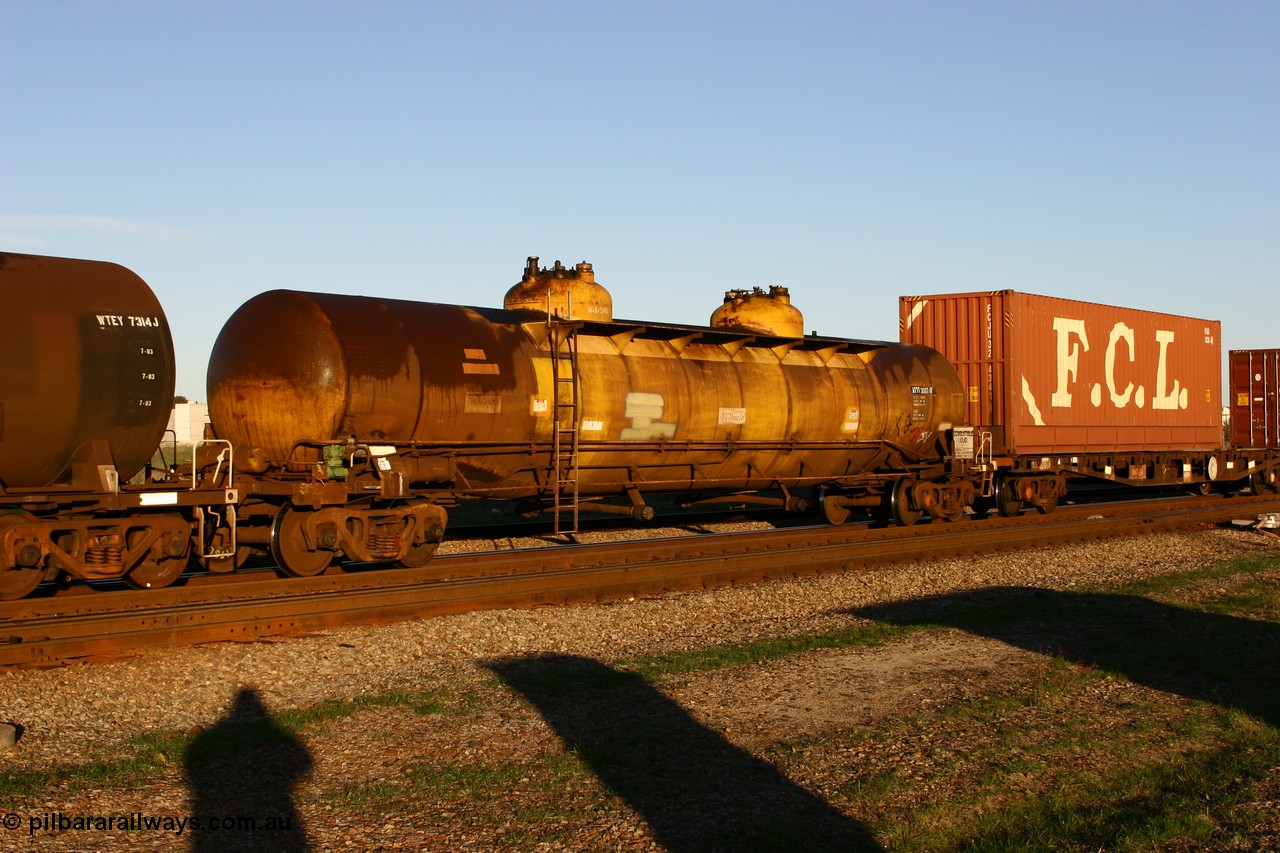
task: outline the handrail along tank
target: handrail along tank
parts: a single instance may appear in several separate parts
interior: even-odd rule
[[[401,456],[432,455],[449,457],[449,482],[436,485],[456,495],[527,498],[547,495],[551,445],[560,405],[553,364],[564,327],[577,337],[573,369],[579,391],[571,418],[579,433],[578,483],[585,494],[667,490],[760,489],[846,479],[901,460],[936,458],[939,435],[964,416],[964,393],[957,373],[935,350],[917,345],[618,320],[547,320],[545,294],[529,298],[519,311],[279,290],[253,297],[230,318],[215,343],[207,377],[210,414],[215,434],[236,444],[238,457],[259,458],[269,477],[314,476],[320,445],[393,445]],[[533,258],[524,280],[541,279]],[[578,265],[577,278],[591,272],[590,265]]]
[[[22,322],[9,324],[0,340],[0,483],[7,489],[42,487],[71,480],[73,463],[88,453],[91,442],[106,443],[121,483],[141,471],[159,445],[169,417],[176,378],[171,333],[162,308],[148,285],[130,270],[112,263],[0,252],[0,288],[10,317],[22,317]]]

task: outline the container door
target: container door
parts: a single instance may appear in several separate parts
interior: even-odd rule
[[[1275,446],[1280,435],[1280,351],[1274,350],[1233,351],[1230,356],[1230,380],[1232,404],[1231,418],[1232,440],[1237,446],[1246,447]]]
[[[966,423],[992,432],[997,454],[1003,451],[1005,443],[1002,426],[1005,422],[1010,392],[1007,386],[1006,353],[1009,343],[1005,291],[925,297],[902,297],[900,301],[900,340],[905,343],[924,344],[937,350],[950,361],[960,375],[966,394]]]

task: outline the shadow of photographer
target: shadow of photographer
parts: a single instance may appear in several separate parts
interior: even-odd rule
[[[310,771],[313,760],[304,745],[293,735],[275,724],[255,690],[242,688],[226,715],[214,726],[195,737],[186,754],[185,767],[192,798],[193,829],[191,847],[193,853],[232,851],[274,851],[278,853],[304,853],[309,850],[308,840],[292,794],[292,784]]]

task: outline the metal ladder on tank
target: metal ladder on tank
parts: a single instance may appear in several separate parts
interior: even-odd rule
[[[577,324],[556,319],[548,310],[553,384],[551,475],[553,502],[553,528],[555,533],[576,533],[579,528],[579,480],[578,476],[579,442],[578,418],[580,385],[578,380],[577,337]],[[567,524],[564,515],[568,511],[572,523]]]

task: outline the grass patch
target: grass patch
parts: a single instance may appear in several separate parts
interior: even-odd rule
[[[1159,596],[1196,586],[1202,582],[1223,579],[1233,579],[1275,570],[1280,560],[1273,556],[1264,556],[1233,559],[1209,566],[1151,577],[1116,585],[1095,588],[1095,591],[1130,595]]]
[[[465,713],[478,705],[479,699],[475,692],[453,693],[438,691],[401,691],[340,701],[335,700],[300,709],[289,709],[261,718],[223,722],[203,733],[150,733],[130,738],[112,748],[110,757],[83,763],[61,764],[42,770],[0,770],[0,797],[36,796],[54,787],[71,792],[99,787],[122,787],[139,784],[166,770],[174,763],[200,762],[214,757],[250,753],[297,739],[310,727],[345,718],[367,709],[404,707],[419,715]]]
[[[345,786],[330,794],[327,800],[357,811],[386,813],[395,811],[408,799],[411,792],[409,788],[402,784],[379,782],[372,782]]]
[[[805,652],[824,649],[879,646],[893,639],[927,629],[928,625],[898,625],[875,622],[819,634],[794,635],[699,649],[646,656],[620,662],[618,666],[650,680],[666,675],[705,672],[778,660]]]
[[[1095,668],[1080,666],[1058,657],[1049,657],[1039,666],[1022,689],[960,699],[943,705],[937,712],[944,719],[962,722],[993,723],[1024,710],[1052,701],[1056,697],[1067,696],[1084,688],[1086,684],[1112,677],[1109,673]]]
[[[83,764],[60,765],[40,770],[0,771],[0,798],[14,798],[24,796],[35,796],[53,789],[72,790],[101,786],[116,785],[122,786],[141,783],[166,767],[175,756],[181,758],[188,740],[185,736],[164,734],[148,734],[129,739],[120,747],[121,757]]]
[[[465,764],[425,763],[411,769],[408,778],[414,789],[423,794],[434,794],[446,799],[457,799],[465,796],[487,798],[498,792],[508,789],[522,780],[527,782],[526,767],[519,763],[505,763],[493,765],[474,763]]]
[[[409,767],[403,779],[391,782],[379,781],[350,785],[322,794],[319,800],[352,809],[390,813],[408,807],[410,803],[431,803],[437,810],[481,801],[504,813],[504,819],[524,820],[534,825],[567,820],[573,811],[565,812],[562,796],[569,791],[577,792],[594,787],[595,778],[574,751],[541,753],[533,759],[493,763],[420,762]],[[509,796],[519,790],[519,798]]]
[[[1237,829],[1247,833],[1257,789],[1280,765],[1280,732],[1247,715],[1201,702],[1188,706],[1169,698],[1152,706],[1135,704],[1084,729],[1074,722],[1094,710],[1085,704],[1071,705],[1049,716],[1035,698],[1071,699],[1071,685],[1063,682],[1061,694],[1050,698],[1031,682],[1016,692],[1026,708],[1021,714],[985,719],[978,707],[966,701],[932,714],[885,723],[866,736],[822,738],[795,752],[779,746],[770,759],[801,777],[810,766],[848,766],[852,779],[828,790],[826,797],[871,826],[885,850],[896,851],[1150,850],[1173,844],[1180,850],[1219,845]],[[1147,727],[1115,725],[1127,715],[1160,721]],[[1089,689],[1095,673],[1081,670],[1076,688]]]
[[[301,709],[289,709],[271,715],[271,722],[290,733],[297,734],[309,726],[347,717],[366,709],[405,708],[419,715],[443,714],[469,710],[478,700],[473,694],[454,696],[443,690],[426,691],[394,691],[384,694],[361,696],[348,700],[330,700]]]
[[[912,848],[932,850],[1003,851],[1038,849],[1072,849],[1145,850],[1169,842],[1207,844],[1217,837],[1223,825],[1231,823],[1234,812],[1249,799],[1250,785],[1265,778],[1280,759],[1280,739],[1274,729],[1221,722],[1214,728],[1224,739],[1223,743],[1198,746],[1182,757],[1156,756],[1129,766],[1109,766],[1104,773],[1074,773],[1068,781],[1040,794],[978,815],[947,833],[915,839]]]

